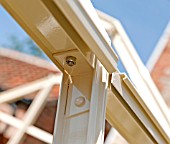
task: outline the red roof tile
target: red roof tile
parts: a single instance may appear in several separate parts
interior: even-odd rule
[[[36,57],[27,55],[22,53],[11,50],[1,49],[0,54],[0,88],[7,90],[13,88],[17,86],[22,85],[35,80],[48,76],[50,74],[59,74],[59,70],[52,65],[52,63],[46,61]],[[50,94],[50,97],[56,97],[58,96],[59,86],[55,86],[52,90]],[[36,60],[35,64],[31,61]]]
[[[153,69],[151,74],[153,79],[161,93],[169,107],[170,107],[170,91],[169,93],[170,89],[170,37],[169,40],[165,48],[164,49],[164,50],[156,63]]]

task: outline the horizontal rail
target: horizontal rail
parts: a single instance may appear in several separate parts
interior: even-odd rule
[[[57,74],[59,75],[50,75],[44,78],[28,83],[14,88],[0,93],[0,104],[10,102],[15,101],[19,99],[20,99],[26,95],[31,93],[42,89],[46,87],[49,82],[51,85],[55,85],[56,84],[60,85],[61,81],[61,74]]]

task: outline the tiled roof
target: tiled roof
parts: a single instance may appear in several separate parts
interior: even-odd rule
[[[53,65],[49,62],[36,57],[27,55],[13,50],[5,49],[0,49],[0,88],[7,90],[13,88],[17,86],[22,85],[27,83],[44,77],[47,76],[52,73],[55,74],[59,73],[59,70]],[[57,97],[58,95],[59,86],[55,86],[50,94],[50,97]]]
[[[59,71],[57,67],[52,63],[51,63],[48,61],[32,55],[27,55],[29,54],[22,53],[18,51],[12,50],[13,49],[1,48],[0,46],[0,55],[6,57],[11,58],[11,59],[20,61],[24,62],[28,64],[35,65],[35,66],[43,68],[54,71]]]

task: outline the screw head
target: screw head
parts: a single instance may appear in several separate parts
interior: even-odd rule
[[[71,67],[75,65],[76,65],[76,57],[71,56],[67,56],[66,59],[66,64]]]
[[[85,99],[83,96],[81,96],[75,99],[75,105],[78,107],[82,107],[85,103],[86,100]]]

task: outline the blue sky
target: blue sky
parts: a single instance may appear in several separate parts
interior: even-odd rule
[[[140,0],[142,1],[134,0],[92,0],[94,7],[120,20],[137,51],[142,59],[144,63],[146,63],[151,53],[155,47],[159,39],[168,23],[170,19],[170,0]],[[19,37],[21,40],[28,36],[26,34],[18,25],[5,11],[1,6],[0,8],[0,46],[4,45],[4,44],[8,43],[9,38],[13,35]]]
[[[11,19],[11,16],[4,10],[2,6],[0,6],[0,46],[2,46],[4,44],[8,43],[10,37],[12,36],[16,36],[20,39],[22,40],[23,39],[26,37],[27,37],[27,35],[22,29],[15,21],[15,19],[14,21],[12,17]]]
[[[140,56],[142,59],[144,63],[146,63],[152,51],[155,47],[159,39],[168,23],[170,19],[170,0],[92,0],[93,5],[98,9],[118,19],[122,24]]]

